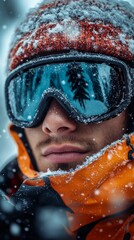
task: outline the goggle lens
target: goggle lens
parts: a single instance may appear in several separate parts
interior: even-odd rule
[[[19,72],[10,82],[8,86],[8,95],[11,112],[14,117],[18,121],[28,124],[30,124],[36,116],[41,109],[40,108],[42,101],[43,101],[43,111],[48,108],[47,104],[47,99],[44,100],[45,96],[56,98],[60,102],[61,100],[63,106],[68,109],[73,109],[70,113],[73,118],[73,110],[80,116],[81,115],[85,118],[92,118],[96,116],[102,115],[112,111],[118,106],[123,96],[124,81],[121,69],[110,64],[105,63],[85,62],[73,61],[75,62],[55,63],[47,64],[27,69]],[[48,94],[50,90],[51,94]],[[65,106],[71,106],[69,108]]]

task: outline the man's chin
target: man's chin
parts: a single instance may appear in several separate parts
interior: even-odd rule
[[[87,155],[84,159],[76,162],[66,163],[60,163],[56,164],[56,166],[48,169],[51,171],[56,171],[60,170],[69,172],[70,171],[75,170],[78,166],[82,166],[86,160]]]
[[[43,168],[43,164],[40,171],[45,173],[49,171],[55,171],[53,172],[60,170],[68,172],[74,170],[76,170],[77,167],[81,166],[85,163],[87,158],[93,156],[93,154],[95,154],[94,152],[90,153],[92,152],[85,154],[82,158],[78,158],[80,159],[76,161],[76,159],[74,162],[74,158],[72,162],[71,161],[67,162],[61,162],[53,163],[51,162],[50,164],[49,160],[48,162],[46,158],[41,159],[42,163],[43,162],[48,164]]]

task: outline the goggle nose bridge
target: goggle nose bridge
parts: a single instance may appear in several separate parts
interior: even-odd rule
[[[77,114],[79,114],[76,110],[70,103],[66,96],[59,90],[53,87],[52,87],[48,89],[42,94],[42,98],[39,105],[39,109],[44,109],[43,111],[46,117],[47,112],[49,109],[50,105],[49,104],[53,101],[51,100],[56,100],[65,111],[71,115],[69,116],[76,115],[73,113],[77,112]],[[44,104],[45,108],[43,106]]]

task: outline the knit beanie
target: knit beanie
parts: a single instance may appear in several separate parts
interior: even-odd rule
[[[12,43],[9,55],[9,69],[10,71],[16,68],[16,67],[29,59],[31,59],[52,54],[69,52],[74,50],[79,52],[98,53],[116,57],[123,60],[128,61],[134,60],[134,8],[127,2],[120,0],[111,0],[113,1],[105,0],[42,0],[35,8],[31,9],[23,21],[16,30],[14,39]]]

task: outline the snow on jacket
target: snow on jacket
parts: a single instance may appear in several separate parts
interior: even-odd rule
[[[11,128],[11,133],[18,146],[18,163],[21,170],[27,178],[16,193],[12,195],[11,199],[14,203],[15,206],[20,205],[19,218],[24,218],[25,213],[27,219],[32,219],[31,234],[39,235],[40,239],[64,239],[105,240],[109,239],[116,240],[121,240],[134,239],[134,158],[133,156],[134,134],[126,135],[120,140],[106,147],[99,153],[87,159],[82,166],[77,167],[75,171],[65,172],[48,172],[43,174],[34,170],[30,159],[22,140],[12,125]],[[61,232],[61,236],[52,234],[57,228],[53,226],[57,226],[58,232]],[[57,219],[59,219],[58,226],[55,223],[55,214]],[[39,223],[41,222],[41,224],[34,225],[34,222]],[[49,229],[50,236],[48,234],[47,229]]]

